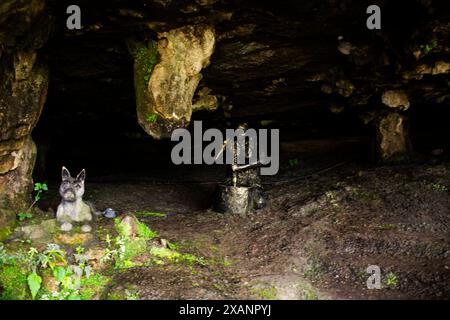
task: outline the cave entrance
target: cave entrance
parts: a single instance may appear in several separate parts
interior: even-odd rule
[[[104,6],[86,3],[83,12],[83,23],[90,26],[98,25],[102,29],[98,32],[83,31],[82,35],[66,32],[64,15],[58,16],[54,33],[42,51],[49,65],[50,77],[47,99],[38,123],[33,132],[33,138],[37,145],[38,153],[33,175],[34,182],[47,182],[50,189],[49,198],[41,202],[42,209],[46,210],[51,206],[54,210],[59,202],[58,190],[62,166],[67,167],[73,176],[85,167],[87,174],[86,197],[99,202],[99,208],[112,207],[117,210],[136,209],[127,207],[123,194],[134,193],[133,202],[139,202],[139,198],[144,199],[138,206],[150,210],[156,210],[153,203],[162,203],[161,206],[167,205],[171,184],[191,180],[210,180],[209,172],[218,172],[218,180],[224,175],[223,168],[187,168],[173,165],[170,157],[172,144],[170,139],[156,140],[144,132],[137,121],[133,73],[133,59],[127,48],[126,40],[135,30],[106,21],[107,11]],[[204,208],[208,206],[209,189],[203,190],[200,185],[195,193],[186,185],[171,195],[181,202],[192,204],[194,208]],[[95,192],[104,194],[106,184],[110,195],[104,199],[96,199]],[[155,187],[140,189],[131,185],[144,183]],[[65,10],[63,2],[54,10]],[[122,195],[116,202],[112,201],[116,194]]]

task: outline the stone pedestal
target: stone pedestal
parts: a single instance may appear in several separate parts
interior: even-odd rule
[[[217,186],[214,197],[213,209],[218,212],[226,214],[246,214],[262,207],[264,204],[261,203],[261,191],[259,187],[240,187],[223,184]]]

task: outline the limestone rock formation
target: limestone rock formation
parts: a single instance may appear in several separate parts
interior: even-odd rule
[[[380,118],[377,124],[377,133],[379,153],[381,160],[386,161],[394,161],[403,160],[404,157],[407,156],[410,149],[410,145],[408,136],[408,132],[404,116],[396,112],[391,112]]]
[[[175,128],[186,126],[190,121],[193,108],[192,101],[199,82],[202,78],[201,70],[209,64],[209,60],[214,50],[215,37],[213,29],[208,25],[190,25],[158,34],[158,40],[157,45],[151,43],[149,46],[141,46],[135,55],[135,84],[138,121],[145,131],[156,138],[168,137]],[[214,109],[216,100],[211,96],[203,100],[207,100],[207,108]],[[155,65],[156,56],[160,57],[159,62]],[[195,109],[199,109],[199,103]]]
[[[382,98],[382,102],[387,106],[392,108],[396,108],[402,110],[406,110],[409,108],[410,104],[408,97],[404,91],[400,90],[388,90],[383,93]]]
[[[45,13],[45,1],[41,0],[24,1],[10,0],[0,4],[0,61],[0,207],[2,211],[0,215],[5,215],[5,209],[19,210],[25,207],[30,198],[32,183],[31,176],[36,156],[36,147],[30,135],[38,120],[46,99],[48,84],[48,67],[40,60],[37,50],[45,43],[48,33],[50,20]],[[0,232],[7,229],[6,217],[0,217]],[[40,28],[35,28],[35,23],[40,23]]]

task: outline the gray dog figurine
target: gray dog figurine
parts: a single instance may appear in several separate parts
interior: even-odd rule
[[[62,198],[61,202],[58,207],[56,217],[57,221],[61,224],[61,231],[69,231],[73,228],[73,223],[82,223],[81,232],[90,232],[92,229],[90,225],[93,218],[93,214],[100,215],[101,213],[96,211],[90,203],[87,203],[82,200],[85,190],[84,181],[85,183],[86,174],[84,169],[74,178],[71,176],[69,171],[64,166],[62,169],[62,181],[59,190],[59,192]]]

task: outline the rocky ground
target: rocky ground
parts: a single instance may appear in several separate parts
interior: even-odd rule
[[[247,216],[225,216],[205,209],[214,187],[206,178],[181,182],[94,182],[88,184],[87,197],[95,200],[100,208],[112,207],[121,213],[134,213],[153,230],[157,231],[161,237],[177,244],[180,251],[204,258],[207,263],[203,265],[168,264],[163,266],[155,265],[122,270],[114,273],[108,288],[108,292],[132,288],[140,299],[230,299],[252,298],[275,299],[403,299],[433,299],[450,297],[449,231],[450,185],[450,164],[446,162],[425,162],[406,165],[376,166],[362,165],[350,160],[342,161],[336,157],[337,162],[325,166],[314,159],[302,161],[295,165],[284,165],[279,175],[265,182],[269,203],[266,209]],[[365,270],[370,264],[381,267],[382,289],[368,290],[366,283],[369,275]],[[145,212],[157,212],[163,215],[146,215]],[[101,225],[109,225],[111,221],[102,221]]]

